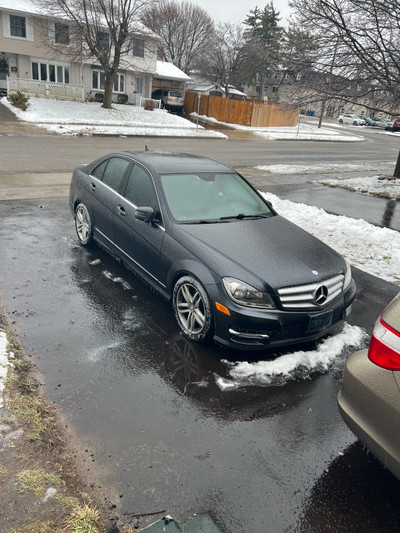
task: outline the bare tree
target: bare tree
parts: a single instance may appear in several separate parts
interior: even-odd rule
[[[174,0],[159,0],[158,2],[147,7],[144,11],[141,20],[145,25],[161,37],[161,41],[159,45],[158,54],[160,60],[171,62],[184,71],[189,72],[193,65],[194,59],[204,45],[209,39],[214,29],[214,25],[213,21],[206,11],[198,6],[185,1],[181,2]]]
[[[291,0],[290,5],[294,10],[298,25],[310,28],[318,43],[318,60],[314,66],[315,71],[330,73],[334,76],[327,77],[327,83],[319,89],[326,91],[328,97],[337,96],[340,87],[342,99],[355,102],[367,96],[375,100],[374,106],[389,101],[393,111],[400,103],[400,3],[396,0]]]
[[[60,27],[66,26],[65,32],[71,30],[72,46],[63,48],[68,56],[79,57],[79,61],[92,60],[97,60],[105,73],[104,98],[103,107],[110,108],[112,104],[112,94],[116,75],[123,59],[132,53],[132,45],[134,37],[143,36],[143,32],[140,28],[140,13],[145,5],[149,5],[149,0],[35,0],[36,5],[40,7],[43,14],[59,22]],[[49,40],[47,32],[45,41],[49,47],[54,46]],[[56,49],[61,53],[61,46]]]
[[[228,95],[228,89],[229,85],[242,86],[247,76],[249,60],[248,50],[241,25],[234,25],[230,23],[221,23],[216,28],[213,34],[209,36],[209,41],[198,58],[197,69],[204,78],[219,84],[224,88],[226,95]]]

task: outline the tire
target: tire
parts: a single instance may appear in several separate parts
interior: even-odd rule
[[[88,209],[84,203],[79,203],[76,208],[75,213],[75,227],[78,238],[82,246],[88,246],[92,243],[93,239],[93,229],[90,215]]]
[[[177,281],[174,287],[172,301],[176,320],[183,334],[188,338],[196,342],[203,342],[207,340],[211,337],[213,329],[213,315],[209,298],[201,283],[191,276],[184,276]]]
[[[358,124],[357,120],[356,122],[355,120],[353,123],[354,126],[357,126]]]
[[[339,121],[340,124],[343,124],[343,120],[341,118]]]

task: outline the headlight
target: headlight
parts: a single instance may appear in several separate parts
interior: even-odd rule
[[[243,306],[262,308],[276,308],[271,297],[268,293],[264,293],[241,281],[233,278],[223,278],[223,283],[228,296],[235,302]]]
[[[346,272],[345,276],[343,289],[346,289],[350,283],[352,278],[351,268],[349,263],[345,258],[346,268]]]

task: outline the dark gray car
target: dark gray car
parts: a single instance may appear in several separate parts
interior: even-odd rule
[[[399,422],[400,414],[400,292],[382,314],[376,322],[370,343],[369,348],[355,352],[347,360],[341,389],[338,396],[339,409],[344,420],[349,427],[355,434],[396,477],[400,480],[400,426]]]
[[[219,343],[240,349],[259,349],[317,339],[341,329],[355,295],[355,286],[349,265],[339,254],[309,234],[276,213],[273,208],[249,183],[230,167],[204,157],[174,153],[142,151],[112,153],[74,171],[70,192],[70,206],[75,219],[77,234],[82,245],[88,245],[93,239],[122,260],[172,303],[177,321],[184,334],[192,340],[201,341],[212,338]]]

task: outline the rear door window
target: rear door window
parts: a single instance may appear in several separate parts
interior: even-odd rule
[[[103,173],[102,178],[103,183],[104,183],[117,192],[119,190],[121,183],[127,169],[131,162],[122,158],[117,157],[113,157],[108,160],[108,163]]]

